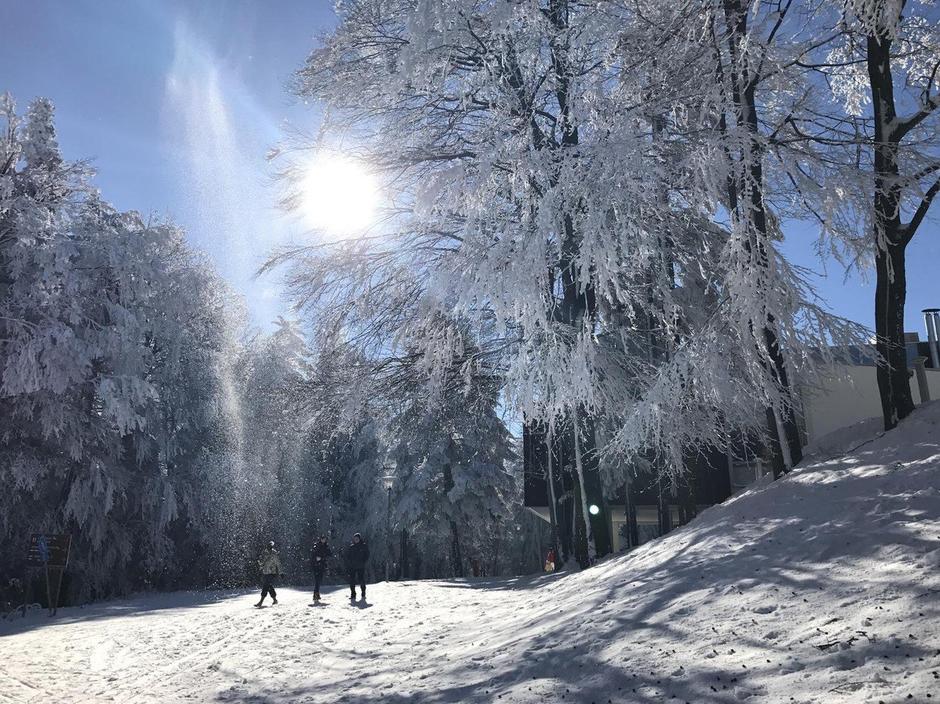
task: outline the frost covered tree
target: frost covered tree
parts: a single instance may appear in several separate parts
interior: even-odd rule
[[[393,230],[381,243],[349,245],[357,263],[369,258],[395,261],[415,272],[419,289],[432,291],[426,300],[446,314],[492,317],[516,345],[517,359],[538,359],[537,365],[508,363],[506,373],[520,383],[510,385],[513,401],[529,414],[574,416],[588,455],[593,444],[591,370],[582,366],[596,326],[595,294],[590,279],[591,257],[580,253],[588,234],[578,230],[580,216],[596,219],[573,185],[589,175],[578,168],[580,119],[574,119],[574,74],[603,70],[603,54],[612,44],[596,43],[584,30],[604,28],[603,18],[558,1],[541,8],[532,3],[478,8],[477,3],[396,3],[352,2],[340,4],[341,26],[298,75],[298,92],[327,102],[337,130],[352,129],[364,159],[379,170],[396,175],[391,187],[401,194]],[[430,340],[430,358],[446,358],[447,338]],[[596,471],[584,479],[598,489]],[[603,533],[603,516],[595,525]],[[362,271],[354,264],[345,271]]]
[[[469,558],[482,552],[481,546],[496,523],[510,519],[521,492],[517,475],[513,474],[511,438],[503,421],[497,414],[499,383],[495,377],[453,378],[460,368],[459,361],[467,357],[470,350],[463,349],[454,361],[459,362],[444,372],[448,376],[440,384],[421,382],[421,368],[412,370],[414,381],[405,397],[390,399],[394,410],[386,432],[388,439],[387,464],[394,480],[393,489],[395,524],[427,541],[438,540],[448,545],[449,568],[454,576],[464,577]]]
[[[791,384],[814,376],[816,351],[858,332],[821,309],[801,273],[786,264],[775,247],[780,225],[771,208],[777,185],[764,171],[771,122],[782,109],[774,96],[805,47],[776,51],[777,17],[769,6],[748,24],[751,8],[734,2],[652,3],[543,1],[516,3],[347,1],[338,4],[340,23],[298,74],[296,90],[326,108],[318,147],[346,150],[383,177],[392,199],[385,220],[368,236],[302,248],[285,255],[294,265],[288,276],[306,301],[338,298],[364,331],[396,327],[399,341],[438,315],[491,327],[485,352],[497,356],[507,404],[531,422],[571,437],[557,471],[572,473],[579,559],[586,564],[598,549],[608,549],[600,451],[648,464],[672,481],[684,472],[684,458],[704,445],[728,447],[751,433],[778,449],[778,472],[791,466],[797,453]],[[446,364],[457,338],[432,331],[419,337],[419,353],[428,364]],[[368,304],[386,291],[375,317]],[[587,505],[601,509],[591,520]]]
[[[829,38],[800,63],[814,78],[815,94],[827,97],[809,109],[792,116],[777,140],[808,217],[815,219],[833,251],[851,266],[866,266],[874,259],[876,286],[874,311],[879,385],[885,428],[890,429],[913,410],[903,326],[906,291],[905,251],[927,216],[940,188],[940,140],[938,136],[940,96],[937,86],[940,68],[940,15],[932,2],[848,1],[831,7]]]
[[[877,371],[886,431],[913,411],[904,334],[904,313],[906,293],[905,249],[920,227],[940,189],[940,86],[940,15],[925,2],[905,16],[906,2],[873,2],[847,2],[847,22],[853,31],[849,35],[850,51],[857,49],[863,36],[872,118],[872,161],[873,193],[868,224],[875,247],[876,283],[875,313],[877,349],[884,362]]]
[[[0,443],[0,480],[4,487],[0,524],[3,537],[3,565],[18,572],[29,532],[64,531],[75,539],[71,572],[76,596],[104,595],[142,586],[203,582],[189,567],[193,558],[207,552],[219,526],[209,507],[226,491],[225,460],[231,444],[228,419],[219,404],[223,382],[219,373],[234,341],[231,332],[237,320],[224,285],[202,260],[184,245],[181,232],[169,224],[147,223],[134,213],[116,212],[94,192],[87,167],[65,161],[58,150],[51,103],[36,100],[21,122],[8,95],[0,106],[4,125],[0,185],[0,406],[5,421]]]
[[[309,425],[319,439],[321,472],[319,480],[329,486],[329,527],[331,534],[348,539],[352,532],[360,532],[373,543],[373,569],[407,576],[462,573],[468,563],[462,554],[479,555],[482,542],[492,538],[493,521],[513,516],[522,496],[511,466],[508,429],[495,411],[499,380],[477,374],[465,364],[473,352],[454,358],[442,378],[436,366],[423,366],[421,354],[410,354],[407,347],[396,353],[393,345],[387,345],[381,354],[365,355],[366,350],[376,351],[380,345],[363,331],[352,327],[339,336],[319,336],[312,381]],[[337,320],[324,311],[317,319],[324,327]],[[495,533],[501,538],[510,527],[509,521]],[[506,564],[514,557],[507,551]],[[385,486],[391,478],[391,493]]]

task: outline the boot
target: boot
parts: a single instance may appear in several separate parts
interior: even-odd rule
[[[278,600],[275,598],[273,598],[273,602],[272,605],[276,605],[278,604]]]

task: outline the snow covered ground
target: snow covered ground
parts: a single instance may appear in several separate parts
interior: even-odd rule
[[[940,700],[940,402],[921,409],[899,429],[862,444],[870,423],[825,439],[807,465],[782,481],[757,487],[703,514],[688,527],[583,573],[510,580],[393,583],[370,586],[369,605],[350,606],[344,589],[329,593],[324,606],[309,606],[309,593],[283,588],[279,606],[255,611],[253,592],[181,593],[149,596],[64,611],[54,620],[35,614],[22,621],[0,624],[0,702],[441,702],[826,702],[927,702]]]

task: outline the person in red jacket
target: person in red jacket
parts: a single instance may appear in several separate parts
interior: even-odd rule
[[[555,571],[555,552],[552,547],[548,552],[546,558],[544,567],[544,571],[550,573]]]

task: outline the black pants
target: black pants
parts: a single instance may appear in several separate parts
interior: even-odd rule
[[[349,573],[349,583],[352,594],[355,595],[355,587],[359,583],[363,597],[365,594],[366,587],[365,580],[365,568],[350,568]]]
[[[277,597],[273,582],[276,575],[272,574],[265,574],[263,577],[262,591],[260,600],[263,601],[269,593],[275,601]]]
[[[313,572],[315,582],[314,587],[314,593],[319,595],[321,586],[325,571],[324,565],[319,567],[314,567]]]

